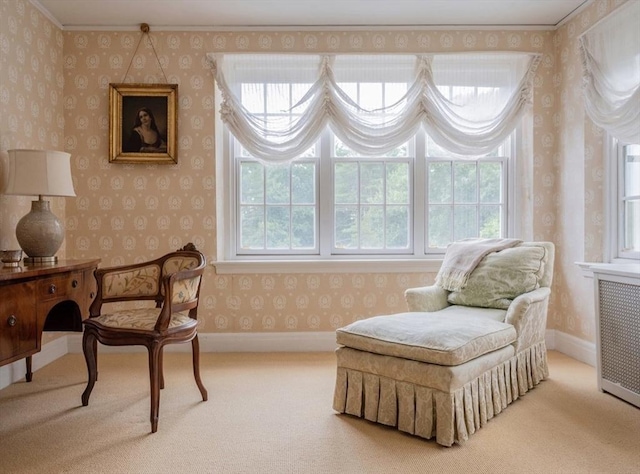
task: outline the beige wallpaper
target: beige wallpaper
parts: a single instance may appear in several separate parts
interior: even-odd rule
[[[64,144],[64,113],[62,105],[64,80],[62,68],[63,47],[64,41],[62,32],[26,1],[2,0],[0,4],[0,190],[3,186],[6,178],[6,150],[14,148],[63,149]],[[15,227],[20,218],[30,210],[32,197],[0,195],[0,249],[19,249],[15,235]],[[65,199],[51,198],[53,213],[64,219]],[[64,256],[65,249],[61,248],[59,255]]]
[[[507,50],[540,52],[544,56],[535,78],[534,116],[533,221],[534,239],[553,241],[558,245],[558,261],[549,326],[585,340],[593,340],[593,310],[591,288],[572,262],[601,256],[602,224],[602,158],[598,143],[601,138],[585,121],[580,95],[580,74],[576,43],[578,34],[621,2],[596,1],[559,31],[484,30],[222,31],[180,32],[151,30],[151,37],[168,81],[179,85],[178,141],[178,165],[125,165],[108,163],[108,84],[115,82],[165,82],[152,49],[144,40],[133,58],[141,33],[109,31],[60,31],[26,1],[2,0],[0,43],[2,74],[0,102],[7,113],[0,114],[0,150],[24,146],[63,148],[71,154],[77,197],[66,201],[66,255],[71,258],[100,257],[104,266],[148,259],[193,241],[211,260],[216,256],[215,204],[214,105],[213,80],[205,54],[224,51],[403,52]],[[358,318],[404,310],[403,289],[432,282],[434,274],[277,274],[217,275],[211,267],[205,278],[201,316],[203,332],[329,331]],[[16,222],[29,208],[22,198],[0,197],[0,243],[10,243]],[[35,56],[39,67],[32,73]]]

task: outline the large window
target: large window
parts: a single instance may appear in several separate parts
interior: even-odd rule
[[[616,156],[612,157],[613,166],[611,172],[611,229],[610,233],[613,237],[611,243],[611,252],[613,259],[640,259],[640,145],[636,144],[628,145],[617,144],[614,148]]]
[[[267,57],[248,58],[239,55],[221,58],[216,76],[222,99],[224,166],[220,173],[225,221],[219,225],[227,259],[346,259],[380,258],[404,260],[442,255],[450,242],[465,238],[514,236],[515,163],[519,139],[528,121],[521,121],[532,91],[531,81],[538,57],[499,55],[429,58],[411,56],[385,57]]]
[[[328,127],[318,142],[293,161],[284,164],[268,163],[251,156],[232,135],[228,134],[231,167],[236,193],[230,203],[235,222],[235,252],[237,256],[261,255],[284,256],[306,255],[331,256],[420,256],[443,253],[449,242],[470,237],[503,237],[507,235],[508,208],[507,203],[508,168],[513,154],[511,137],[489,155],[480,158],[456,155],[439,146],[422,129],[408,142],[380,156],[364,156],[347,147]],[[240,97],[245,108],[267,118],[272,110],[283,118],[299,98],[304,87],[292,84],[251,83],[243,85]],[[394,103],[406,93],[407,83],[360,82],[339,84],[360,107],[374,109]],[[450,101],[458,94],[469,95],[483,93],[483,87],[442,87]]]
[[[363,157],[347,148],[328,130],[325,137],[305,155],[288,164],[266,163],[251,157],[231,136],[236,152],[233,179],[237,184],[237,195],[230,201],[237,225],[236,255],[418,255],[443,253],[449,242],[470,237],[502,237],[507,235],[507,180],[511,149],[509,140],[491,156],[471,160],[452,157],[443,152],[415,157],[416,143],[424,144],[429,138],[422,132],[404,146],[385,156]],[[421,205],[414,205],[416,197],[422,201]]]

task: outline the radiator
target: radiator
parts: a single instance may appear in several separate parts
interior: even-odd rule
[[[606,267],[594,270],[597,325],[597,360],[598,388],[640,407],[640,271],[636,274],[632,271],[640,265],[632,265],[627,268],[618,269],[621,265]]]

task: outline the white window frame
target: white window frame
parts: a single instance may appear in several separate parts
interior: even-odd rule
[[[256,273],[391,273],[438,272],[444,252],[428,252],[426,248],[426,217],[416,221],[417,212],[424,216],[426,211],[426,133],[419,131],[415,140],[415,160],[412,167],[412,201],[413,211],[411,218],[413,229],[412,254],[361,255],[353,254],[345,255],[331,254],[331,240],[322,237],[323,228],[332,231],[332,226],[327,226],[325,221],[331,218],[333,201],[319,197],[320,254],[316,255],[239,255],[235,253],[238,226],[235,205],[237,186],[235,173],[236,161],[231,150],[233,138],[216,113],[215,153],[216,157],[216,210],[217,260],[213,262],[219,274]],[[503,174],[505,201],[505,237],[528,238],[527,223],[517,221],[528,213],[523,210],[530,205],[515,191],[522,184],[518,177],[532,162],[531,149],[524,146],[522,138],[528,120],[526,117],[510,137],[510,155],[504,162],[505,168]],[[332,179],[332,166],[320,166],[318,170],[318,189]],[[320,138],[321,146],[329,147],[331,138],[327,129]],[[220,103],[221,95],[216,87],[216,102]]]
[[[634,251],[627,251],[623,249],[625,231],[624,206],[624,196],[625,170],[623,161],[624,157],[623,151],[624,145],[607,133],[607,147],[605,155],[607,175],[605,193],[605,207],[607,214],[605,233],[605,251],[604,260],[613,263],[627,263],[640,260],[640,252]]]

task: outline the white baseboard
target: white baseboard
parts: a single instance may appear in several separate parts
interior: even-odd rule
[[[263,333],[202,333],[198,335],[201,352],[326,352],[333,351],[337,348],[335,332],[331,332]],[[147,352],[143,346],[106,346],[100,345],[99,352]],[[82,334],[72,334],[68,336],[68,353],[82,353]],[[166,347],[166,351],[191,352],[191,344],[173,344]]]
[[[42,346],[41,351],[32,356],[32,371],[34,372],[68,353],[68,345],[67,336],[62,336]],[[0,390],[20,380],[25,378],[26,368],[26,364],[25,359],[21,359],[10,364],[0,367]]]
[[[335,339],[335,332],[312,332],[284,333],[203,333],[199,334],[201,352],[289,352],[334,351],[337,347]],[[595,344],[556,330],[547,330],[545,334],[546,347],[551,350],[556,350],[575,359],[592,366],[596,365],[596,351]],[[78,334],[69,334],[68,339],[69,353],[78,353],[82,352],[81,344],[82,336]],[[140,346],[113,347],[101,346],[99,351],[110,352],[143,352],[147,350]],[[167,345],[167,351],[190,352],[190,345],[185,344]]]
[[[555,330],[548,330],[545,337],[547,348],[560,352],[586,364],[595,367],[597,358],[595,343],[589,342],[563,332]]]
[[[335,332],[331,332],[263,333],[199,333],[200,348],[201,352],[328,352],[336,350]],[[547,330],[545,336],[547,348],[561,352],[575,359],[592,366],[596,365],[596,351],[595,344],[556,330]],[[42,350],[33,356],[33,372],[68,353],[82,353],[82,334],[69,334],[43,345]],[[25,360],[20,360],[0,368],[0,390],[25,377]],[[101,346],[99,350],[106,353],[117,353],[146,352],[145,348],[141,346]],[[190,344],[175,344],[167,347],[167,351],[190,352],[191,348]]]

